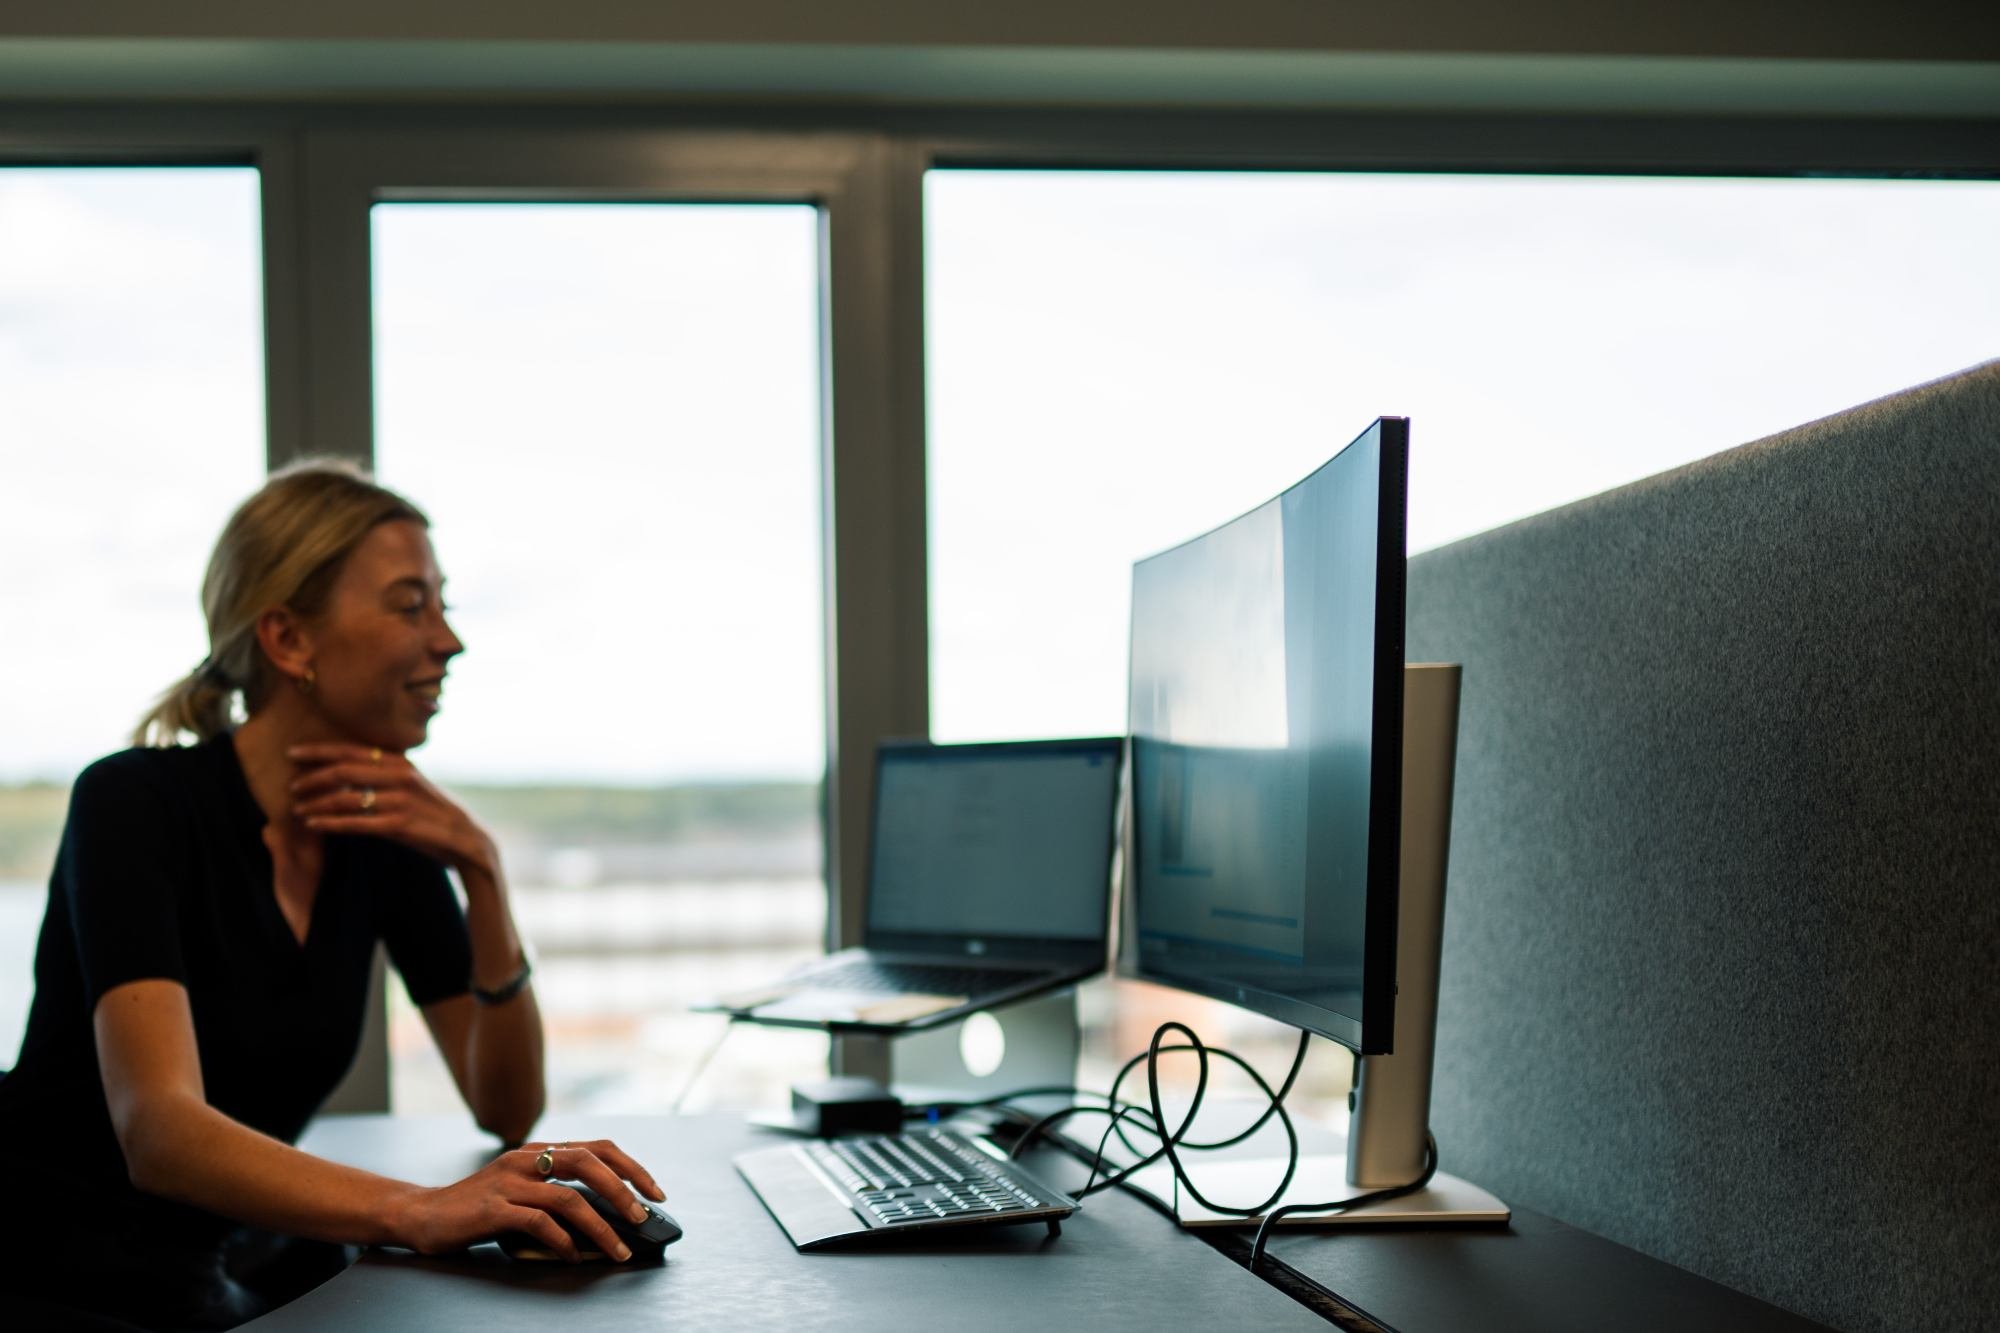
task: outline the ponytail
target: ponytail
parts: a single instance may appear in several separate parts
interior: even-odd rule
[[[161,694],[134,731],[133,745],[170,747],[186,732],[205,742],[228,730],[240,717],[236,702],[240,692],[242,716],[257,711],[279,681],[257,641],[255,625],[264,608],[283,606],[308,619],[323,611],[343,562],[377,524],[404,519],[428,526],[426,516],[406,499],[375,484],[362,469],[341,459],[311,459],[281,469],[239,507],[227,523],[210,558],[202,589],[202,604],[211,643],[210,657]]]
[[[227,730],[233,721],[232,709],[236,688],[220,677],[210,658],[161,694],[150,711],[140,721],[132,736],[131,745],[165,747],[177,744],[182,733],[192,733],[198,741],[207,741]]]

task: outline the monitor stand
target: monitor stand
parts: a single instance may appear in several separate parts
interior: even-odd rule
[[[1344,1153],[1306,1156],[1280,1204],[1327,1202],[1412,1181],[1422,1174],[1428,1129],[1461,668],[1457,665],[1413,665],[1405,667],[1397,986],[1393,1054],[1362,1056],[1359,1079],[1349,1097],[1350,1119]],[[1288,1214],[1277,1225],[1503,1222],[1511,1216],[1506,1205],[1484,1189],[1439,1170],[1424,1190],[1344,1212]],[[1284,1158],[1208,1159],[1201,1153],[1186,1153],[1182,1161],[1205,1196],[1223,1204],[1264,1198],[1284,1172]],[[1256,1219],[1214,1214],[1188,1197],[1164,1161],[1132,1178],[1156,1197],[1173,1202],[1183,1225],[1243,1225]]]
[[[1301,1212],[1282,1216],[1275,1226],[1343,1226],[1348,1225],[1506,1223],[1511,1215],[1508,1206],[1483,1188],[1443,1171],[1436,1172],[1423,1190],[1338,1212]],[[1182,1160],[1206,1197],[1224,1204],[1261,1201],[1284,1172],[1285,1158],[1203,1161],[1195,1154],[1185,1154]],[[1279,1205],[1332,1202],[1361,1192],[1345,1182],[1347,1155],[1315,1154],[1300,1158],[1299,1168]],[[1216,1213],[1188,1196],[1162,1162],[1134,1175],[1133,1185],[1170,1203],[1184,1227],[1256,1225],[1262,1218]]]

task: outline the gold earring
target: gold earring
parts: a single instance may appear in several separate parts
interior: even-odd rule
[[[308,668],[303,676],[297,679],[298,687],[301,693],[308,695],[312,693],[316,684],[316,674],[313,669]]]

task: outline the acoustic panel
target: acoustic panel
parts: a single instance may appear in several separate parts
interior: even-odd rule
[[[2000,362],[1994,362],[1412,559],[1408,576],[1408,659],[1464,664],[1433,1115],[1443,1167],[1530,1207],[1840,1328],[1986,1327],[2000,1311],[2000,592]]]

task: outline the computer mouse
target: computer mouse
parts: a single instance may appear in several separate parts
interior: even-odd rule
[[[654,1204],[627,1193],[624,1205],[613,1203],[582,1182],[552,1182],[575,1191],[606,1221],[632,1252],[632,1263],[659,1259],[666,1246],[680,1239],[683,1233],[677,1222]],[[564,1256],[547,1248],[538,1238],[522,1233],[508,1233],[497,1238],[503,1250],[515,1259],[563,1261]],[[576,1242],[583,1261],[604,1260],[610,1258],[598,1249],[596,1240],[582,1233],[569,1219],[559,1213],[551,1215]],[[621,1208],[633,1200],[641,1204],[649,1214],[643,1222],[634,1222]]]

